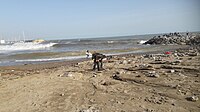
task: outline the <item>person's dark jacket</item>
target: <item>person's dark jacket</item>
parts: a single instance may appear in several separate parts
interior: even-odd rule
[[[102,60],[101,61],[106,57],[106,56],[102,54],[98,53],[94,53],[93,55],[92,53],[92,60],[93,58],[95,62],[98,61]]]

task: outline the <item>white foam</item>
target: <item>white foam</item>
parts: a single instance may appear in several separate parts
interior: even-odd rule
[[[15,43],[11,45],[0,45],[0,53],[6,52],[9,51],[13,51],[28,50],[33,50],[46,48],[51,47],[56,44],[58,43],[49,43],[45,44],[37,43],[29,42],[25,42],[27,43]]]

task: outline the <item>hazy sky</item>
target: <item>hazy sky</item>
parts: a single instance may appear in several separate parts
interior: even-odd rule
[[[180,31],[200,31],[200,0],[0,0],[0,38],[9,39],[19,38],[20,34],[22,37],[22,31],[25,31],[26,38],[31,39],[41,38],[48,39],[75,38],[79,38],[109,36],[129,35],[133,35],[153,33],[158,33]]]

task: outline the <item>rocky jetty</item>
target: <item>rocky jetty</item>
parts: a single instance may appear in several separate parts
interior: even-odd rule
[[[182,34],[178,33],[175,32],[175,33],[166,34],[157,36],[155,36],[143,44],[157,45],[161,44],[162,45],[200,45],[200,33],[193,33],[195,34],[191,33],[192,34],[187,33],[183,34],[182,32]]]

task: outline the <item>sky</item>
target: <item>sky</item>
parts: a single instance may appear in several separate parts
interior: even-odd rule
[[[195,31],[200,31],[200,0],[0,0],[0,39],[12,40],[17,38],[18,39],[22,39],[22,32],[24,32],[26,39],[35,39],[39,38],[46,39],[60,39],[83,38],[106,37],[116,36],[150,34],[159,33]]]

